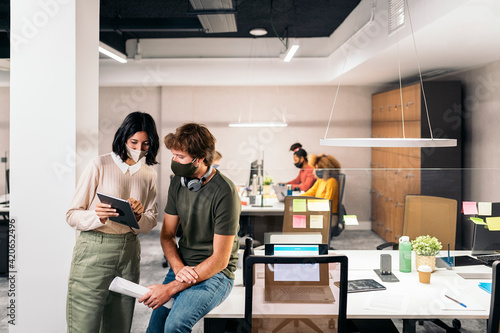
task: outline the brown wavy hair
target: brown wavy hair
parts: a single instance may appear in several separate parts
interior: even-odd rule
[[[214,159],[216,138],[211,133],[205,125],[194,123],[186,123],[176,129],[175,133],[170,133],[165,136],[164,141],[166,148],[170,150],[173,149],[184,151],[194,158],[199,159],[204,158],[204,164],[208,166],[212,165]]]
[[[310,160],[310,164],[313,168],[318,169],[324,169],[324,174],[323,179],[333,178],[332,177],[340,172],[341,165],[336,158],[330,155],[322,154],[318,155],[310,155],[309,160]]]

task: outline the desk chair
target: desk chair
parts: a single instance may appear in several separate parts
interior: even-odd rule
[[[338,203],[337,207],[338,207],[337,213],[332,213],[332,223],[330,231],[330,241],[334,237],[339,236],[345,228],[345,224],[343,218],[346,213],[345,208],[343,204],[343,200],[345,185],[345,174],[341,173],[332,176],[337,180],[338,184]]]
[[[455,243],[457,219],[457,200],[433,196],[417,195],[406,195],[405,199],[403,227],[403,235],[409,236],[411,241],[420,235],[429,235],[437,238],[442,243],[445,248],[449,242],[451,251],[455,249]],[[390,246],[394,249],[398,249],[398,243],[394,242],[389,242],[377,246],[378,251]]]
[[[429,235],[438,239],[445,247],[450,243],[450,249],[455,250],[455,244],[457,217],[457,200],[433,196],[419,195],[406,195],[405,199],[403,227],[403,235],[408,236],[412,240],[421,235]],[[450,327],[439,319],[435,319],[430,321],[449,332],[457,332],[461,325],[460,321],[455,318],[452,322],[454,327]],[[387,247],[392,246],[396,251],[398,248],[398,243],[394,242],[389,242],[377,246],[377,250],[381,250]],[[423,325],[423,320],[418,322]]]
[[[489,317],[487,323],[487,333],[496,333],[500,332],[500,261],[495,261],[492,266],[492,287],[490,308],[490,312]]]
[[[305,325],[317,332],[325,331],[324,325],[330,329],[337,328],[340,333],[346,332],[347,284],[347,268],[348,262],[346,256],[330,255],[320,255],[322,256],[304,257],[254,256],[248,257],[245,263],[245,280],[253,282],[245,284],[245,315],[243,332],[259,332],[259,330],[277,332],[284,328],[286,332],[296,332],[301,331],[301,326]],[[273,303],[264,301],[265,285],[264,280],[269,277],[263,275],[266,265],[271,265],[275,272],[277,268],[276,264],[303,264],[312,263],[323,265],[338,264],[337,268],[328,272],[331,278],[333,274],[334,285],[331,289],[335,298],[334,303],[316,303],[312,302],[304,303]],[[314,315],[308,315],[303,312],[310,308]],[[323,330],[318,326],[323,326]]]
[[[285,199],[285,206],[282,231],[285,233],[322,233],[322,243],[329,244],[332,213],[332,204],[331,200],[327,199],[305,196],[287,196]],[[300,222],[296,219],[303,218],[304,220]],[[315,208],[310,204],[314,202]],[[297,227],[302,223],[303,223],[302,227]],[[300,209],[296,208],[299,206],[300,201]]]

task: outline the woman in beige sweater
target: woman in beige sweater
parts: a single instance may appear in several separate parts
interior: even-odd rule
[[[90,163],[80,177],[71,206],[67,213],[67,221],[70,226],[81,232],[74,249],[69,280],[66,312],[68,332],[130,332],[135,302],[134,298],[111,292],[107,289],[114,277],[119,276],[134,282],[139,282],[140,245],[137,233],[149,233],[157,224],[156,193],[157,172],[151,167],[156,163],[156,157],[159,147],[159,140],[154,120],[148,113],[134,112],[127,116],[115,134],[111,153],[99,156]],[[108,219],[119,214],[111,206],[100,202],[96,194],[97,192],[124,199],[129,201],[140,228],[136,229]]]

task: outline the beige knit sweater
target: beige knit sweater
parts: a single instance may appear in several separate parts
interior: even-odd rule
[[[157,225],[156,188],[157,173],[153,168],[140,161],[131,167],[127,165],[114,153],[99,156],[89,163],[79,180],[70,208],[66,215],[67,223],[73,228],[81,231],[94,230],[110,234],[123,234],[129,232],[140,233],[148,233]],[[94,209],[99,200],[95,192],[102,193],[124,199],[133,198],[141,202],[144,207],[144,212],[138,222],[140,229],[133,229],[127,226],[108,220],[105,224],[102,224]]]

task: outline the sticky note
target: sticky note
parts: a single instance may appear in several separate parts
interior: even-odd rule
[[[478,215],[485,216],[491,216],[492,214],[492,203],[490,202],[478,202]]]
[[[313,229],[322,229],[323,227],[323,215],[310,215],[310,228]]]
[[[328,200],[321,200],[313,199],[309,199],[307,202],[308,210],[311,211],[330,211],[330,207],[329,202]]]
[[[489,230],[492,231],[496,231],[500,230],[500,217],[489,217],[485,219]]]
[[[347,225],[359,225],[359,223],[356,215],[344,215],[343,218],[346,226]]]
[[[305,212],[307,211],[306,200],[307,199],[294,199],[293,202],[293,212]]]
[[[304,215],[293,215],[293,228],[306,228],[306,218],[308,218]]]
[[[470,217],[470,220],[476,224],[481,225],[487,225],[487,224],[483,219],[475,217]]]
[[[478,214],[476,202],[464,201],[463,202],[463,206],[462,211],[464,214],[465,215],[476,215]]]

